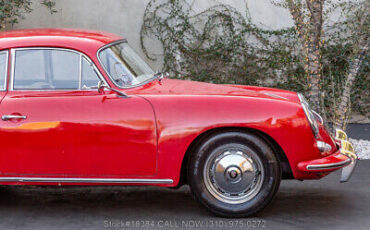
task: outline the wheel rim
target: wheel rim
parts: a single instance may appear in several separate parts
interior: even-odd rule
[[[232,149],[230,148],[222,151],[216,151],[207,159],[204,171],[205,184],[208,191],[217,199],[223,202],[231,204],[238,204],[246,202],[256,196],[261,189],[264,176],[263,164],[257,155],[253,152],[240,149]]]

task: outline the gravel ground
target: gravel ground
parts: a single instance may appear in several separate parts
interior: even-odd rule
[[[355,149],[356,153],[357,153],[360,160],[370,159],[370,141],[366,140],[359,139],[361,140],[351,139],[350,137],[350,141],[353,145]]]
[[[349,124],[347,129],[347,133],[350,139],[350,140],[353,144],[357,154],[358,154],[360,160],[369,159],[370,159],[370,124]]]

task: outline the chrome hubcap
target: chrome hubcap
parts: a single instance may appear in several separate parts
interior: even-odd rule
[[[264,176],[262,163],[257,155],[252,152],[248,153],[238,150],[229,149],[225,151],[217,152],[217,151],[208,158],[204,170],[205,185],[208,190],[214,197],[223,202],[233,204],[238,204],[243,203],[253,198],[261,189],[263,176]]]

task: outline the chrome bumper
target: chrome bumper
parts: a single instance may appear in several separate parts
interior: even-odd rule
[[[335,163],[323,164],[311,164],[306,166],[307,170],[323,170],[339,168],[343,167],[347,165],[351,164],[352,161],[349,157],[347,160]]]
[[[334,153],[324,158],[307,162],[303,162],[299,163],[299,167],[301,167],[301,170],[304,171],[306,170],[320,173],[331,172],[342,168],[342,172],[340,182],[347,182],[350,178],[353,173],[355,167],[357,162],[357,156],[352,145],[348,140],[346,133],[340,129],[336,130],[336,135],[335,139],[337,143],[340,148]]]
[[[354,150],[353,146],[348,140],[347,134],[342,130],[338,129],[336,129],[336,135],[335,139],[341,143],[341,147],[340,150],[341,154],[346,155],[349,159],[350,161],[348,165],[342,169],[341,177],[340,181],[341,183],[346,182],[349,180],[352,175],[356,165],[358,157]]]
[[[342,169],[341,178],[340,177],[340,182],[343,183],[348,181],[352,175],[356,165],[357,161],[357,159],[355,158],[351,158],[351,163],[347,166]]]

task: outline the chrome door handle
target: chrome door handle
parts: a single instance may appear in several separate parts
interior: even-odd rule
[[[14,119],[27,119],[27,116],[17,115],[3,115],[2,118],[3,121],[6,121]]]

